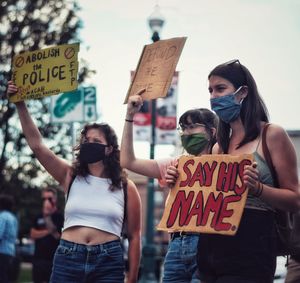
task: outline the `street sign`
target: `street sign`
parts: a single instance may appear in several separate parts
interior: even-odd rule
[[[51,96],[51,108],[50,110],[51,114],[51,122],[56,123],[81,122],[88,122],[97,120],[98,116],[97,114],[96,97],[96,88],[92,86],[88,87],[79,88],[75,91],[63,93],[57,96]]]

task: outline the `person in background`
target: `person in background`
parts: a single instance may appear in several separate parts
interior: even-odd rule
[[[42,190],[42,214],[37,217],[36,218],[30,231],[30,236],[35,242],[35,249],[33,258],[33,262],[32,277],[34,283],[42,283],[49,282],[51,274],[52,269],[52,265],[54,254],[59,243],[60,238],[64,220],[62,214],[58,212],[57,207],[57,192],[55,188],[49,187]]]
[[[55,254],[50,282],[57,283],[85,282],[90,283],[104,282],[123,283],[125,276],[125,270],[121,238],[125,219],[127,228],[126,234],[129,242],[129,269],[126,283],[137,283],[141,245],[141,201],[135,185],[126,175],[120,164],[120,152],[115,131],[107,123],[96,123],[84,125],[80,135],[79,144],[74,148],[75,154],[75,160],[72,165],[55,154],[42,142],[42,138],[27,109],[25,101],[15,103],[18,112],[24,135],[30,147],[39,161],[53,178],[59,183],[64,190],[66,196],[65,219],[60,242]],[[7,96],[14,95],[17,91],[17,87],[10,81],[8,85]]]
[[[143,104],[143,98],[139,95],[134,95],[129,98],[121,145],[121,165],[126,168],[136,173],[150,177],[159,179],[161,185],[166,186],[173,181],[172,172],[176,171],[177,162],[178,158],[170,158],[153,160],[147,159],[141,159],[135,156],[133,144],[133,121],[135,113],[137,113]],[[171,233],[169,246],[164,262],[163,283],[196,283],[200,282],[197,273],[197,265],[196,258],[199,235],[194,233],[178,232]],[[201,108],[187,111],[179,118],[179,128],[183,147],[189,155],[198,156],[211,153],[212,147],[216,141],[216,137],[217,117],[213,112],[207,109]]]
[[[18,222],[16,217],[13,213],[14,201],[13,197],[8,195],[0,195],[0,283],[9,283],[9,271],[13,262],[13,258],[14,258],[16,254],[16,250],[15,246],[17,238],[18,232]]]

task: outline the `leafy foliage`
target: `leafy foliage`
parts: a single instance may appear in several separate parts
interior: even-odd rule
[[[11,62],[14,55],[22,51],[32,51],[46,46],[77,42],[79,41],[78,32],[82,24],[77,15],[79,8],[75,0],[0,0],[0,96],[4,97],[7,83],[11,75]],[[30,208],[35,209],[39,205],[38,190],[35,194],[36,189],[53,184],[52,180],[40,165],[29,148],[22,133],[14,105],[9,103],[6,99],[0,99],[0,193],[9,193],[15,196],[19,212],[25,217],[24,210]],[[28,101],[28,107],[31,114],[40,130],[45,142],[54,152],[71,161],[72,155],[70,125],[55,125],[50,123],[50,116],[48,112],[49,97],[44,99]],[[79,83],[81,83],[91,72],[86,62],[79,72]]]

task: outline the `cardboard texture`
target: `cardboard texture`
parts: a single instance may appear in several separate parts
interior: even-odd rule
[[[147,90],[142,94],[143,100],[148,100],[166,96],[172,80],[178,61],[187,38],[185,36],[180,38],[174,38],[166,40],[161,40],[149,45],[145,45],[138,63],[134,77],[126,96],[124,103],[127,103],[128,99],[131,95],[137,94],[142,88]]]
[[[252,164],[253,158],[253,154],[245,154],[240,156],[224,155],[204,155],[200,157],[196,157],[184,156],[180,157],[178,166],[179,174],[175,187],[171,189],[166,202],[166,206],[161,220],[157,227],[158,230],[162,230],[170,232],[182,231],[208,233],[230,235],[234,235],[238,229],[240,221],[244,208],[248,192],[242,181],[244,166]]]

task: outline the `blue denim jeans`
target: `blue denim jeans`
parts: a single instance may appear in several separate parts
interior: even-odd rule
[[[177,237],[171,239],[165,259],[164,266],[163,283],[199,283],[200,281],[198,277],[197,264],[196,256],[199,236],[197,235],[190,234]]]
[[[55,254],[54,259],[52,273],[50,281],[52,283],[106,283],[124,283],[124,265],[123,252],[120,241],[117,240],[97,245],[88,245],[78,244],[61,239]]]

